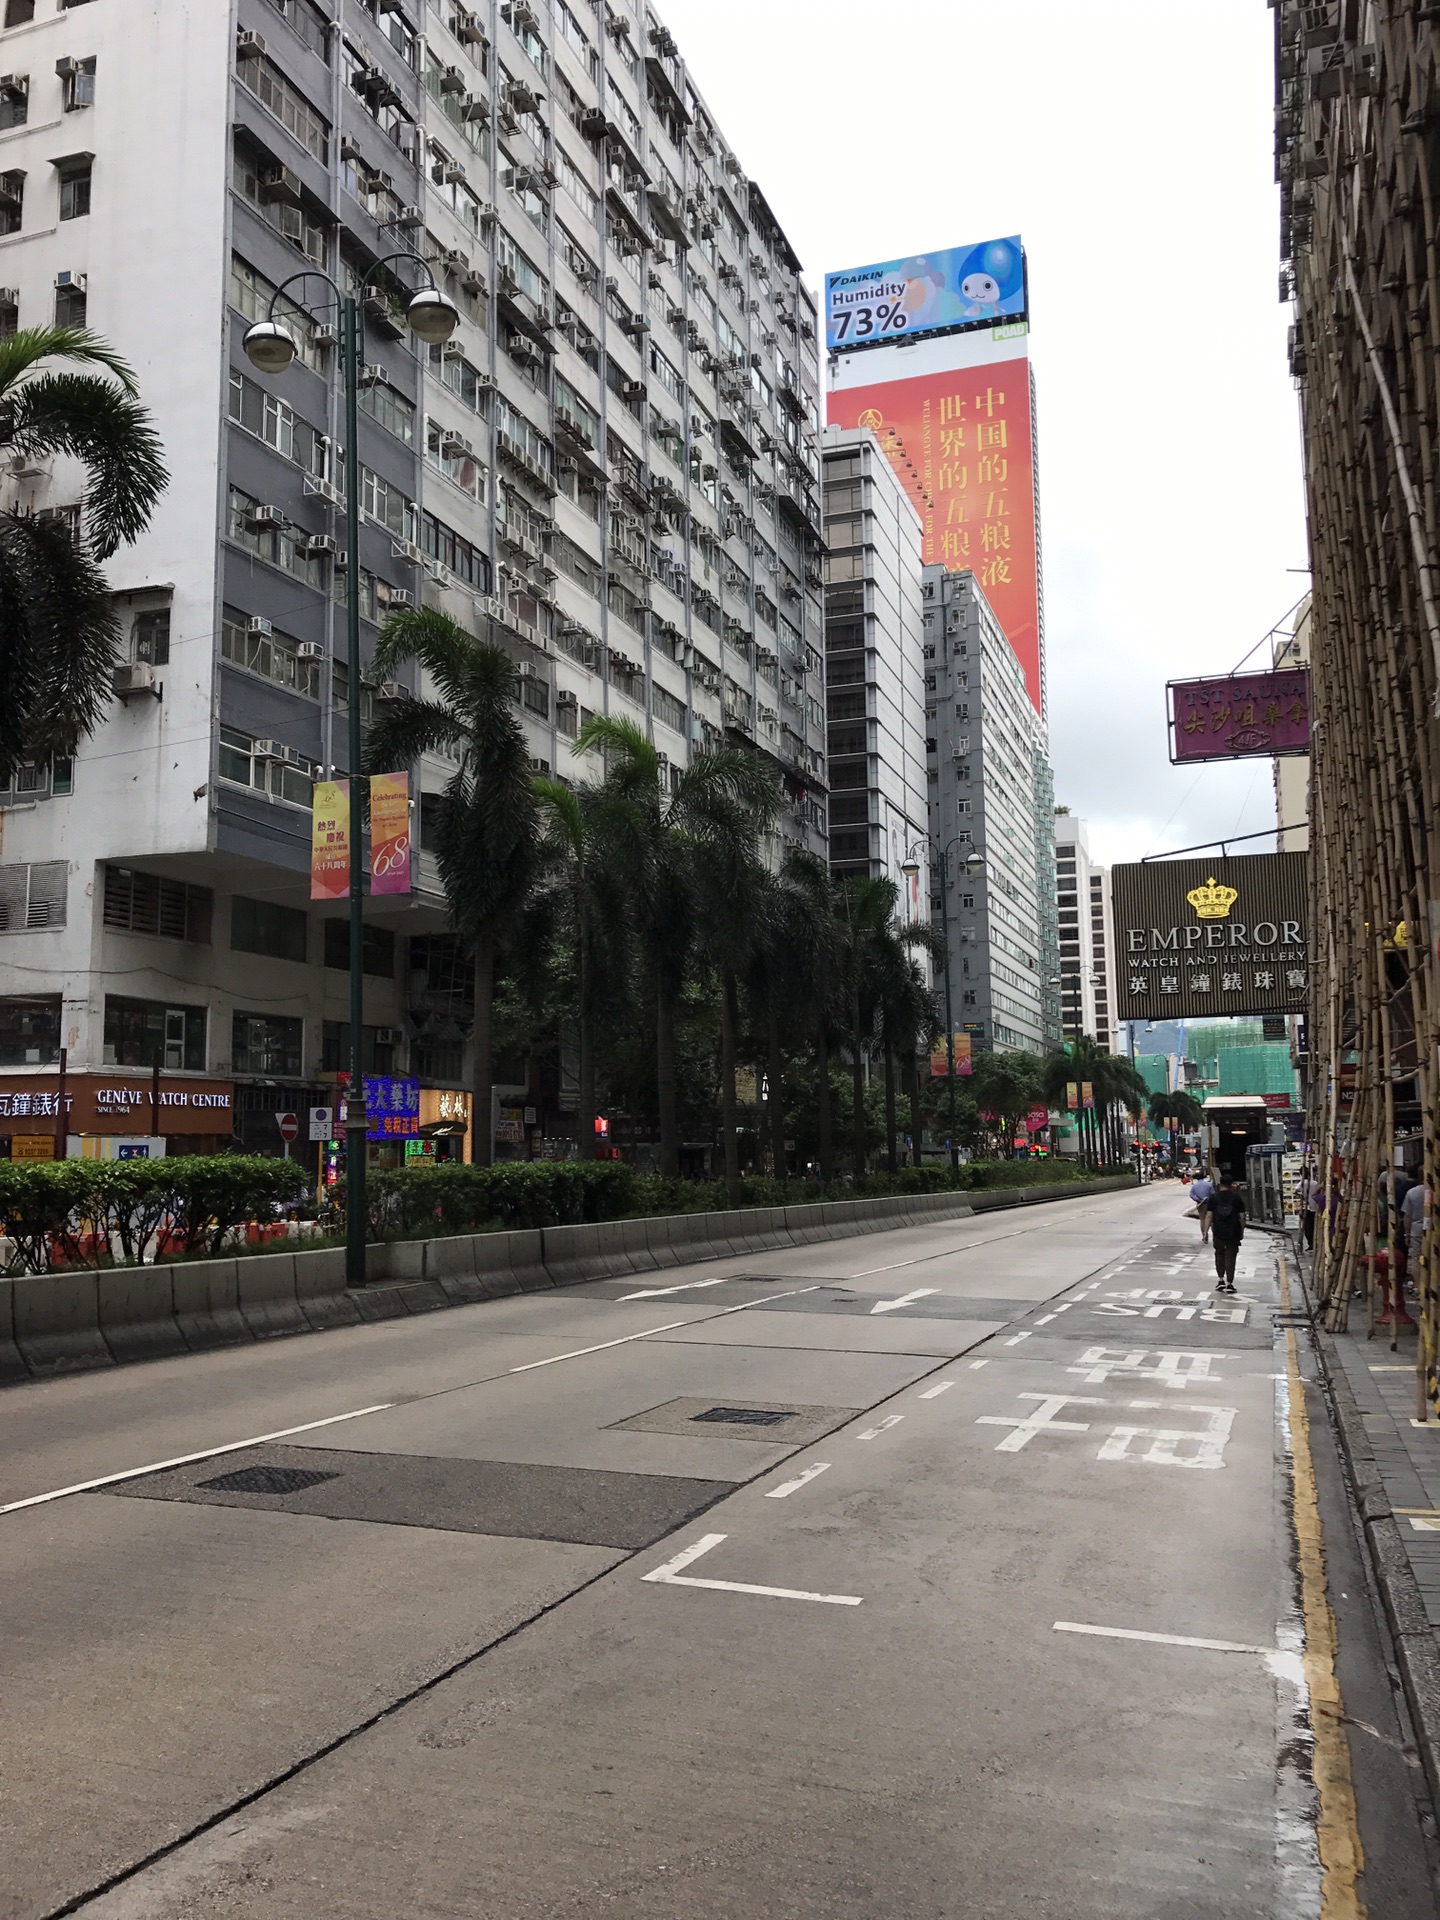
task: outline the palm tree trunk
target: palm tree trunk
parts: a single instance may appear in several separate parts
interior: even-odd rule
[[[738,1023],[734,974],[727,969],[721,969],[721,1092],[722,1143],[726,1181],[733,1193],[739,1189],[736,1082],[736,1031]]]
[[[772,997],[767,999],[767,1038],[769,1085],[769,1108],[773,1177],[780,1181],[787,1177],[785,1138],[785,1104],[783,1088],[783,1060],[778,1019]]]
[[[491,1165],[494,1157],[493,1124],[493,1020],[495,949],[493,940],[478,941],[474,953],[475,1004],[473,1038],[472,1158],[475,1164]]]
[[[674,1021],[675,1011],[673,998],[668,989],[662,986],[657,994],[656,1012],[657,1066],[657,1098],[660,1132],[660,1171],[663,1176],[674,1178],[679,1176],[679,1152]]]
[[[817,1110],[821,1174],[822,1180],[828,1183],[834,1179],[834,1151],[827,1035],[822,1024],[817,1039]]]
[[[590,1006],[590,963],[583,921],[580,930],[579,987],[579,1157],[583,1160],[594,1160],[596,1156],[596,1114],[597,1102],[593,1016]]]
[[[909,1090],[912,1144],[911,1157],[916,1168],[922,1165],[922,1118],[920,1100],[920,1075],[917,1055],[912,1052],[909,1056]]]
[[[885,1146],[887,1172],[893,1176],[897,1171],[896,1138],[897,1127],[895,1061],[893,1047],[887,1041],[884,1051],[884,1082],[886,1121],[886,1141]]]
[[[860,1010],[857,996],[852,1008],[853,1054],[852,1141],[853,1177],[857,1184],[863,1180],[866,1166],[863,1057],[860,1034]]]

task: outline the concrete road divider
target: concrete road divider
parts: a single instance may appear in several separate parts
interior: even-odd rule
[[[344,1249],[331,1247],[93,1271],[71,1271],[0,1280],[0,1383],[61,1372],[404,1316],[509,1295],[695,1263],[707,1264],[862,1233],[962,1219],[974,1213],[1122,1190],[1135,1184],[1126,1176],[1044,1186],[878,1197],[463,1235],[372,1245],[367,1254],[368,1286],[346,1288]]]

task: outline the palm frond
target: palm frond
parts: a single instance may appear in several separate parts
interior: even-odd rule
[[[91,557],[75,547],[62,523],[0,513],[0,682],[6,690],[0,727],[0,773],[7,777],[18,760],[71,752],[81,736],[95,728],[110,702],[113,670],[119,656],[120,626],[108,586]]]
[[[43,360],[59,358],[105,367],[127,393],[133,395],[138,392],[137,378],[129,362],[97,334],[88,329],[48,326],[22,329],[0,341],[0,399],[5,398],[32,366]]]
[[[452,749],[463,746],[465,735],[463,723],[454,713],[437,704],[406,694],[389,704],[367,733],[363,770],[368,773],[396,771],[410,767],[422,754],[444,748]]]
[[[63,453],[81,459],[88,471],[87,503],[91,546],[103,558],[143,531],[168,480],[161,443],[150,422],[149,410],[133,393],[119,389],[109,381],[79,372],[38,375],[9,396],[3,432],[10,448],[18,454]]]

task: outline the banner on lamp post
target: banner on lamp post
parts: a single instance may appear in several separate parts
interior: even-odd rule
[[[1074,1082],[1066,1082],[1066,1106],[1069,1111],[1077,1110],[1079,1102],[1079,1084]]]
[[[408,772],[372,775],[370,781],[370,865],[372,894],[402,894],[411,892],[411,854],[409,780]]]
[[[349,781],[323,781],[315,783],[313,790],[311,900],[335,900],[347,896],[350,887],[349,804]]]
[[[1085,1110],[1093,1110],[1095,1103],[1092,1082],[1081,1082],[1081,1093],[1082,1105]]]

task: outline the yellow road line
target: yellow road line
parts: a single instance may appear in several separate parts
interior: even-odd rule
[[[1321,1920],[1366,1920],[1367,1910],[1356,1885],[1365,1861],[1358,1829],[1349,1745],[1344,1729],[1344,1712],[1335,1666],[1337,1633],[1328,1594],[1323,1537],[1309,1433],[1309,1424],[1294,1329],[1285,1330],[1293,1484],[1293,1509],[1298,1548],[1305,1637],[1304,1664],[1314,1742],[1313,1774],[1319,1798],[1317,1837],[1322,1872]],[[1280,1282],[1285,1311],[1291,1311],[1290,1287],[1283,1253],[1280,1258]]]

